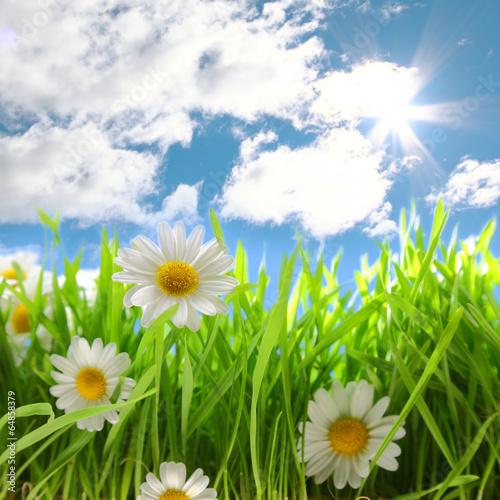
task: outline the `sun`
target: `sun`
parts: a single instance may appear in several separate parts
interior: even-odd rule
[[[408,125],[408,120],[411,116],[411,107],[406,102],[402,102],[394,101],[396,102],[387,103],[384,109],[380,113],[379,120],[381,124],[385,129],[396,130],[396,131],[403,128]]]
[[[368,115],[376,121],[375,125],[368,135],[373,142],[379,143],[383,143],[390,133],[394,138],[397,137],[401,140],[406,142],[412,132],[411,128],[408,122],[412,117],[414,108],[410,103],[419,88],[412,82],[399,81],[389,79],[388,81],[378,80],[378,82],[374,82],[373,94],[373,100]]]

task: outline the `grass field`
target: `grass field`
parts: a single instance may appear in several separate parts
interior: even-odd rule
[[[21,282],[14,287],[2,281],[0,331],[7,332],[15,301],[25,305],[30,320],[29,346],[16,363],[8,334],[0,335],[1,437],[0,461],[1,467],[0,498],[83,499],[135,499],[148,471],[157,474],[162,461],[184,462],[189,475],[200,466],[221,499],[343,498],[396,499],[500,499],[500,326],[500,308],[495,294],[500,284],[500,261],[488,248],[496,226],[493,220],[477,238],[474,249],[455,240],[444,243],[441,236],[447,217],[442,201],[437,205],[432,230],[427,234],[414,224],[416,214],[401,214],[400,239],[380,244],[380,257],[370,266],[364,259],[352,285],[339,284],[336,273],[343,260],[339,254],[330,268],[320,258],[315,264],[300,242],[292,255],[283,257],[277,297],[266,296],[268,279],[264,260],[257,276],[249,276],[243,242],[229,252],[238,262],[232,274],[241,284],[224,300],[231,305],[229,315],[202,316],[200,331],[175,328],[169,320],[176,308],[171,308],[146,328],[139,327],[140,307],[123,307],[124,285],[111,280],[112,274],[121,270],[114,262],[119,246],[128,246],[103,231],[99,277],[95,297],[84,294],[78,283],[79,256],[73,263],[64,258],[64,285],[53,272],[46,294],[41,273],[33,296],[29,297]],[[320,387],[330,390],[333,379],[343,383],[364,380],[375,387],[375,401],[390,395],[389,415],[400,415],[370,465],[370,473],[359,489],[336,490],[332,478],[319,485],[305,475],[302,452],[298,453],[299,423],[308,421],[307,406]],[[52,385],[50,353],[66,356],[72,335],[116,343],[119,351],[128,353],[132,362],[125,375],[138,382],[125,403],[112,406],[120,409],[120,421],[97,432],[77,429],[75,421],[110,409],[102,406],[62,414],[49,390]],[[402,424],[407,434],[397,442],[401,449],[398,471],[388,471],[374,465]],[[6,437],[13,421],[7,417],[9,394],[16,407],[15,495],[9,491],[10,451]],[[46,265],[62,250],[57,221],[39,212],[47,232]],[[224,237],[214,213],[210,215],[215,236]],[[47,331],[51,341],[46,350],[38,332]],[[18,279],[24,275],[21,267],[14,266]]]

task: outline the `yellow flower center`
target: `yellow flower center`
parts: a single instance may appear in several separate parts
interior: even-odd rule
[[[368,441],[368,430],[365,424],[357,418],[349,417],[347,418],[341,418],[332,424],[329,431],[328,436],[332,450],[337,453],[344,456],[354,456],[360,453],[366,448]]]
[[[96,400],[101,398],[106,393],[107,385],[104,375],[100,370],[92,367],[88,367],[80,370],[76,378],[76,386],[79,393],[85,398],[89,400]]]
[[[17,273],[15,269],[11,267],[4,270],[0,273],[0,277],[1,276],[6,279],[13,280],[18,280],[18,277]],[[24,271],[20,271],[23,278],[24,279],[26,278],[26,274]]]
[[[198,281],[198,275],[193,267],[184,262],[176,261],[170,261],[158,268],[156,275],[156,283],[166,295],[174,296],[176,297],[188,295],[196,288]]]
[[[189,498],[185,493],[180,490],[174,489],[169,489],[164,493],[160,496],[158,500],[189,500]]]
[[[14,330],[16,334],[20,334],[29,333],[31,329],[30,321],[27,310],[26,306],[23,304],[19,304],[13,312],[11,321]]]

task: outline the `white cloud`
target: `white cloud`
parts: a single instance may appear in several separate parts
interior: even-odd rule
[[[464,157],[460,163],[455,167],[442,191],[435,190],[425,198],[428,203],[433,204],[441,197],[448,203],[457,208],[486,208],[494,205],[500,197],[500,158],[482,163],[475,159]]]
[[[266,132],[260,132],[253,137],[249,137],[245,139],[241,142],[240,149],[240,154],[241,160],[245,163],[247,163],[255,158],[259,153],[259,149],[262,144],[267,144],[272,143],[278,140],[277,134],[273,131]]]
[[[310,108],[313,114],[328,122],[356,121],[360,117],[381,117],[389,110],[405,106],[417,92],[421,84],[417,68],[401,67],[391,62],[368,61],[361,64],[354,65],[350,71],[333,71],[313,85],[319,96]]]
[[[355,128],[360,117],[377,115],[394,103],[411,99],[419,85],[418,70],[370,60],[347,71],[334,71],[318,80],[320,61],[326,52],[315,32],[327,10],[347,2],[280,0],[265,3],[260,12],[254,3],[243,0],[144,0],[139,4],[122,0],[91,0],[80,2],[27,0],[14,4],[0,3],[0,15],[5,27],[1,34],[0,105],[9,135],[0,136],[0,164],[5,171],[0,188],[0,223],[36,221],[35,205],[52,212],[59,207],[63,217],[77,219],[84,225],[99,221],[122,220],[143,225],[153,225],[159,218],[196,220],[202,184],[179,184],[157,209],[150,202],[161,195],[161,183],[172,184],[166,168],[166,178],[159,178],[163,159],[172,143],[189,146],[196,128],[207,119],[224,115],[250,122],[272,118],[289,120],[298,130],[312,124],[320,134],[309,146],[293,149],[281,145],[272,150],[262,147],[279,139],[273,131],[242,140],[239,165],[234,168],[219,197],[224,216],[244,218],[258,223],[297,220],[318,238],[343,231],[357,224],[364,224],[374,235],[392,228],[385,197],[392,183],[391,172],[383,166],[384,152],[374,148]],[[400,14],[403,4],[385,4],[390,15]]]
[[[199,195],[202,183],[203,182],[199,182],[194,185],[180,184],[172,194],[164,198],[161,211],[158,215],[158,220],[166,220],[173,223],[178,219],[182,219],[189,224],[199,220],[198,211],[198,207]]]
[[[408,173],[424,162],[421,156],[413,154],[414,155],[408,155],[401,158],[395,158],[391,163],[388,169],[388,174],[394,177],[406,177],[410,174]]]
[[[393,17],[401,15],[404,11],[405,10],[409,8],[408,6],[397,2],[395,3],[390,3],[385,5],[381,10],[382,15],[387,19],[391,17]]]
[[[369,226],[363,229],[363,232],[367,233],[369,237],[384,237],[388,236],[390,238],[396,235],[398,231],[398,227],[396,222],[388,217],[392,210],[392,205],[387,201],[379,210],[371,213],[367,219]]]
[[[0,2],[1,33],[0,106],[9,135],[0,136],[2,150],[0,160],[5,173],[1,189],[0,222],[22,222],[35,220],[34,205],[50,210],[59,207],[64,218],[79,218],[82,223],[113,219],[142,223],[156,213],[144,200],[158,193],[161,156],[153,156],[146,148],[154,146],[162,156],[173,143],[188,146],[198,123],[192,117],[194,112],[208,118],[224,114],[250,121],[269,115],[299,122],[306,105],[315,95],[310,83],[317,77],[317,62],[324,52],[322,42],[312,34],[328,7],[324,1],[280,0],[265,4],[260,13],[254,5],[243,0],[145,0],[138,5],[120,0],[90,0],[83,2],[25,0],[17,3]],[[86,133],[91,133],[100,143],[85,151]],[[171,200],[163,209],[173,212]]]
[[[0,138],[0,164],[2,168],[2,181],[0,185],[0,223],[37,222],[35,205],[53,213],[58,207],[66,218],[77,218],[84,225],[107,220],[117,219],[141,224],[149,220],[149,210],[142,206],[143,199],[155,192],[155,176],[159,159],[151,154],[112,147],[108,140],[90,125],[74,129],[65,129],[37,124],[23,134]]]
[[[252,140],[244,142],[242,146],[244,154],[239,165],[234,168],[224,187],[219,200],[222,216],[233,219],[238,218],[261,224],[268,222],[279,224],[296,221],[316,237],[321,238],[343,232],[359,223],[370,227],[371,221],[377,225],[384,220],[390,207],[386,203],[386,195],[391,185],[383,166],[384,153],[373,149],[373,145],[355,129],[334,128],[307,146],[294,149],[282,145],[271,151],[251,150]],[[258,148],[264,138],[268,140],[272,138],[271,134],[260,135],[252,143]]]
[[[50,13],[45,13],[36,0],[27,0],[15,7],[4,3],[0,6],[0,16],[8,27],[18,33],[17,48],[3,52],[0,73],[0,92],[4,100],[36,113],[49,109],[60,116],[86,115],[93,112],[103,119],[113,118],[127,111],[140,111],[144,121],[154,120],[157,115],[196,110],[206,113],[229,113],[250,120],[263,112],[292,117],[296,112],[297,103],[310,95],[309,83],[316,77],[313,61],[322,54],[323,46],[319,39],[310,36],[322,14],[319,6],[313,9],[314,17],[308,22],[303,23],[303,17],[310,8],[304,1],[279,1],[267,4],[261,16],[252,5],[243,1],[147,0],[135,6],[119,0],[98,0],[82,3],[53,0]],[[293,17],[285,15],[287,10],[293,9]]]
[[[376,7],[372,6],[371,1],[367,0],[359,6],[359,10],[364,13],[368,13],[372,12],[377,11],[383,20],[388,20],[392,17],[396,17],[402,14],[405,10],[409,8],[408,6],[398,2],[388,2],[384,4],[380,7]]]

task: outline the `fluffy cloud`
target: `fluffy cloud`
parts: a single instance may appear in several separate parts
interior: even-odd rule
[[[33,207],[38,206],[50,211],[60,208],[65,217],[79,219],[83,225],[90,224],[100,221],[116,219],[143,224],[149,220],[149,211],[143,207],[143,198],[155,192],[155,174],[158,167],[158,158],[150,154],[112,147],[108,140],[94,127],[87,125],[81,128],[67,129],[36,124],[23,134],[0,138],[0,164],[2,168],[2,181],[0,185],[0,223],[17,222],[34,222],[38,219]]]
[[[158,215],[158,219],[173,222],[177,219],[182,219],[189,224],[198,221],[198,207],[199,195],[202,183],[203,182],[199,182],[194,185],[179,184],[175,191],[170,195],[165,198],[162,204],[162,209]]]
[[[407,104],[420,88],[421,84],[418,69],[402,67],[390,62],[368,61],[362,64],[357,64],[349,71],[334,71],[314,84],[318,96],[311,108],[312,113],[318,117],[328,122],[352,122],[362,117],[382,117],[390,115],[392,111],[399,111]]]
[[[325,12],[326,3],[322,1],[281,0],[264,4],[260,12],[254,4],[241,0],[145,0],[139,4],[121,0],[89,0],[82,3],[63,0],[24,0],[24,2],[0,2],[1,35],[0,102],[6,133],[0,132],[1,149],[0,164],[5,173],[0,191],[0,222],[22,222],[35,220],[33,205],[49,210],[59,207],[64,217],[80,219],[83,223],[114,218],[142,224],[158,215],[145,201],[159,192],[159,172],[163,156],[173,143],[188,145],[198,124],[192,117],[195,112],[209,118],[223,114],[249,121],[270,115],[298,122],[306,103],[315,97],[311,84],[317,76],[316,63],[324,52],[322,42],[312,34]],[[185,195],[193,202],[194,191],[182,186],[165,202],[159,213],[181,214],[178,203]]]
[[[16,6],[1,2],[0,16],[9,29],[18,33],[15,49],[3,52],[0,73],[0,94],[3,100],[33,113],[43,113],[48,110],[64,117],[94,113],[102,119],[133,112],[140,113],[143,121],[152,122],[160,116],[185,111],[200,110],[206,113],[227,113],[250,120],[263,113],[292,117],[299,103],[312,94],[308,84],[317,76],[312,62],[323,53],[322,43],[310,34],[317,26],[322,10],[317,6],[311,21],[303,23],[303,18],[311,9],[301,1],[281,1],[265,4],[260,14],[253,5],[243,1],[146,0],[137,5],[121,0],[96,0],[83,3],[54,0],[44,2],[27,0]]]
[[[392,210],[392,205],[387,201],[379,210],[371,213],[367,219],[368,226],[362,230],[371,237],[382,237],[387,236],[391,237],[396,235],[398,230],[397,222],[389,218]]]
[[[35,221],[34,205],[52,211],[59,207],[64,217],[78,219],[83,225],[108,220],[122,220],[142,225],[155,223],[159,218],[196,220],[202,184],[180,184],[161,202],[162,185],[178,173],[162,162],[172,144],[189,145],[197,128],[206,120],[223,115],[247,122],[267,121],[270,117],[290,121],[298,131],[313,125],[317,138],[308,145],[293,149],[284,145],[268,148],[280,138],[272,131],[242,141],[239,164],[232,170],[218,199],[225,217],[244,218],[257,223],[298,221],[315,236],[325,237],[362,223],[372,236],[394,230],[386,197],[393,181],[394,167],[384,167],[384,150],[375,148],[355,128],[361,116],[380,116],[388,109],[406,104],[419,86],[418,70],[370,60],[344,71],[319,72],[326,52],[320,39],[315,34],[326,12],[347,2],[279,0],[258,5],[244,0],[144,0],[139,3],[121,0],[89,0],[81,3],[64,0],[29,0],[0,3],[2,64],[0,68],[0,105],[6,133],[0,132],[0,165],[5,172],[0,189],[0,223]],[[401,10],[401,4],[392,4],[391,16]],[[223,185],[207,180],[203,188]]]
[[[269,222],[280,224],[297,221],[316,237],[321,238],[343,232],[358,223],[379,226],[373,234],[379,235],[384,227],[380,224],[386,220],[391,207],[386,202],[386,195],[392,183],[383,165],[384,153],[373,149],[373,145],[355,129],[335,128],[313,141],[310,145],[294,149],[282,145],[273,150],[260,151],[261,144],[275,140],[273,133],[261,134],[244,142],[241,147],[242,155],[240,164],[234,168],[218,200],[221,206],[221,216],[229,218],[242,218],[258,224]],[[394,229],[384,223],[386,229]]]
[[[486,208],[494,205],[500,197],[500,159],[497,159],[482,163],[475,159],[464,157],[460,163],[455,167],[442,191],[435,191],[426,197],[426,201],[430,204],[434,204],[441,196],[448,203],[457,208]]]

